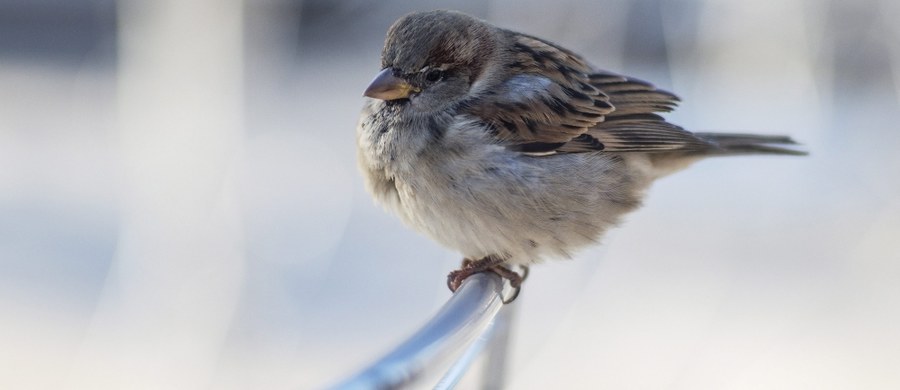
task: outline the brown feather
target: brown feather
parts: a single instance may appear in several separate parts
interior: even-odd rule
[[[669,112],[677,106],[679,99],[673,94],[656,88],[648,82],[609,72],[595,70],[583,59],[570,51],[538,38],[509,32],[512,43],[512,60],[507,66],[515,75],[499,86],[465,105],[464,111],[489,123],[498,140],[515,150],[534,155],[604,151],[609,152],[655,152],[679,150],[688,151],[709,150],[714,145],[673,124],[667,122],[656,112]]]
[[[590,76],[593,85],[606,93],[615,107],[614,111],[607,115],[606,121],[590,129],[588,133],[604,145],[604,150],[611,152],[658,152],[679,150],[684,151],[701,151],[713,149],[714,145],[676,125],[669,123],[655,112],[670,112],[678,105],[679,97],[667,91],[656,89],[652,84],[645,81],[604,71],[600,71]]]
[[[524,35],[509,33],[513,46],[513,57],[507,67],[515,70],[516,75],[496,88],[466,105],[464,111],[481,119],[490,124],[499,140],[521,150],[530,150],[535,142],[544,149],[553,144],[561,145],[577,137],[604,120],[604,116],[614,110],[607,96],[590,82],[589,73],[593,70],[585,61],[575,54],[540,39]]]

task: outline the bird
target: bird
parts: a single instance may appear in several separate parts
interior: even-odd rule
[[[458,11],[435,10],[406,14],[389,27],[381,55],[381,69],[364,91],[365,101],[356,131],[357,159],[367,190],[378,203],[415,230],[464,256],[461,266],[447,275],[447,286],[455,292],[466,278],[480,272],[493,272],[507,280],[514,291],[507,304],[517,297],[530,266],[552,259],[571,258],[577,250],[597,243],[608,229],[620,223],[623,216],[639,207],[650,183],[706,157],[754,154],[805,155],[789,136],[691,132],[667,121],[660,115],[673,110],[680,101],[677,96],[640,79],[596,68],[581,56],[551,41],[499,27]]]

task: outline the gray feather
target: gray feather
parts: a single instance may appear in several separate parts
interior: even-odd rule
[[[693,133],[697,136],[710,142],[717,147],[711,150],[706,154],[713,155],[767,154],[775,154],[800,156],[807,155],[807,151],[797,149],[800,145],[790,137],[778,135],[734,134],[720,133]]]

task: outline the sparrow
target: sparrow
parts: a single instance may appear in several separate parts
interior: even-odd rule
[[[680,98],[641,80],[596,68],[579,55],[550,41],[497,27],[460,12],[439,10],[406,14],[389,28],[381,56],[381,70],[363,93],[366,99],[357,128],[358,162],[367,188],[377,202],[398,216],[407,225],[465,256],[461,268],[448,274],[447,285],[454,292],[468,276],[481,272],[494,272],[509,280],[516,297],[529,266],[553,258],[568,258],[579,249],[597,242],[606,230],[619,223],[623,215],[638,208],[650,183],[705,157],[753,154],[803,155],[790,137],[746,134],[693,133],[667,121],[659,114],[673,110]]]

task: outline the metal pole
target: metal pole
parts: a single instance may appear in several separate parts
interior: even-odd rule
[[[486,342],[483,338],[486,332],[490,330],[495,317],[503,306],[502,295],[504,284],[500,277],[491,273],[481,273],[468,278],[431,320],[416,333],[392,351],[357,374],[335,385],[331,389],[343,390],[360,389],[389,389],[429,387],[456,364],[465,367],[471,360],[458,364],[461,354],[463,359],[475,359],[479,348],[471,349],[472,345]],[[458,375],[462,375],[465,371],[460,369]],[[474,353],[464,353],[470,349]]]
[[[485,364],[482,375],[482,389],[487,390],[498,390],[503,388],[505,383],[510,336],[516,309],[516,302],[505,305],[495,319],[491,333],[489,343],[485,352]]]

